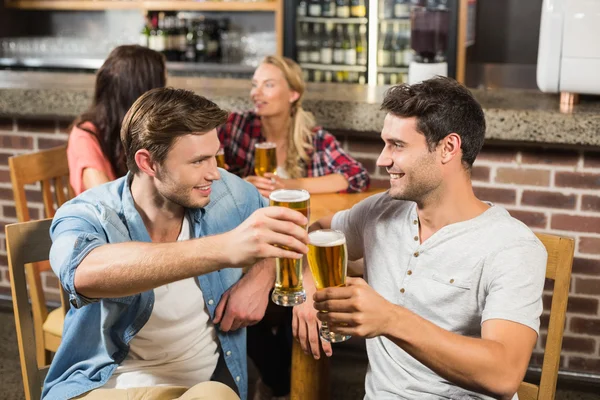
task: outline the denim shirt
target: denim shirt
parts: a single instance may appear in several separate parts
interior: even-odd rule
[[[50,263],[68,295],[71,306],[65,318],[61,345],[55,355],[44,383],[42,398],[62,400],[75,397],[104,385],[117,367],[125,358],[129,350],[129,343],[146,323],[152,313],[154,302],[153,290],[130,296],[118,298],[94,299],[87,298],[76,292],[74,285],[74,276],[77,266],[94,248],[110,243],[133,242],[151,242],[150,238],[141,217],[135,207],[128,183],[130,174],[123,178],[89,190],[63,205],[57,212],[51,225],[50,234],[53,242],[50,253]],[[235,228],[256,210],[267,205],[267,200],[250,184],[221,169],[221,179],[213,182],[209,205],[200,209],[187,209],[187,214],[193,226],[192,237],[196,238],[226,232]],[[228,368],[238,387],[241,399],[247,399],[246,330],[241,329],[226,334],[217,329],[219,342]],[[226,268],[197,277],[208,310],[212,318],[223,293],[241,278],[242,269]]]

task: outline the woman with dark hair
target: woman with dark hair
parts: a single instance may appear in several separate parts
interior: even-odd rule
[[[70,183],[77,195],[90,188],[113,180],[126,174],[127,168],[120,138],[120,131],[123,118],[136,99],[149,90],[166,86],[166,66],[164,56],[160,53],[138,45],[124,45],[114,49],[97,72],[93,103],[90,108],[76,119],[73,123],[68,143],[67,154],[70,173]]]

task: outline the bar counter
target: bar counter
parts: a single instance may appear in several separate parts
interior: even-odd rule
[[[585,146],[600,147],[600,98],[584,101],[568,113],[560,112],[559,95],[521,90],[476,90],[472,91],[483,106],[488,126],[487,140],[498,141],[573,146]],[[70,120],[86,109],[93,96],[94,76],[90,74],[0,71],[0,116],[9,117],[56,118]],[[304,103],[305,108],[315,114],[318,122],[328,129],[335,131],[365,132],[370,136],[382,129],[384,113],[378,109],[388,86],[372,87],[357,85],[326,83],[313,83],[308,85],[308,91]],[[174,87],[190,89],[214,101],[222,107],[233,111],[251,109],[249,96],[250,84],[249,80],[178,77],[169,77],[167,84]]]

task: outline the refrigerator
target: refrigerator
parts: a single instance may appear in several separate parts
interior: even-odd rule
[[[415,52],[413,47],[422,48],[424,37],[427,41],[430,37],[418,31],[418,19],[414,24],[414,10],[432,10],[444,16],[443,29],[430,39],[441,52],[436,55],[436,61],[443,59],[447,64],[448,77],[456,77],[457,63],[457,46],[459,31],[459,2],[464,1],[469,8],[467,33],[473,32],[475,1],[456,0],[285,0],[284,5],[284,55],[293,59],[301,65],[306,80],[310,82],[332,82],[377,85],[395,84],[407,82],[410,63],[418,59],[423,62],[422,53]],[[474,37],[469,34],[469,42],[465,46],[474,43]]]

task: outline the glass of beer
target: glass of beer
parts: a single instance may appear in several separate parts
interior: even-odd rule
[[[306,299],[306,295],[303,287],[302,274],[302,259],[296,259],[276,258],[276,280],[274,289],[271,298],[274,303],[283,306],[294,306],[303,303]],[[295,190],[281,189],[273,191],[270,195],[270,205],[275,206],[286,207],[302,213],[308,220],[310,217],[310,194],[304,190]],[[306,229],[307,225],[302,228]]]
[[[216,155],[217,167],[225,169],[225,160],[224,149],[222,148],[220,148],[217,153]]]
[[[256,176],[263,176],[267,173],[275,174],[277,167],[276,148],[276,144],[271,142],[265,142],[261,143],[255,143],[255,165],[254,170]]]
[[[344,233],[340,231],[328,229],[324,229],[314,231],[309,233],[309,244],[308,261],[310,269],[314,278],[317,291],[330,287],[339,287],[345,285],[347,270],[347,252],[346,239]],[[341,342],[349,339],[350,336],[331,332],[326,322],[322,322],[320,333],[320,337],[329,342]]]

